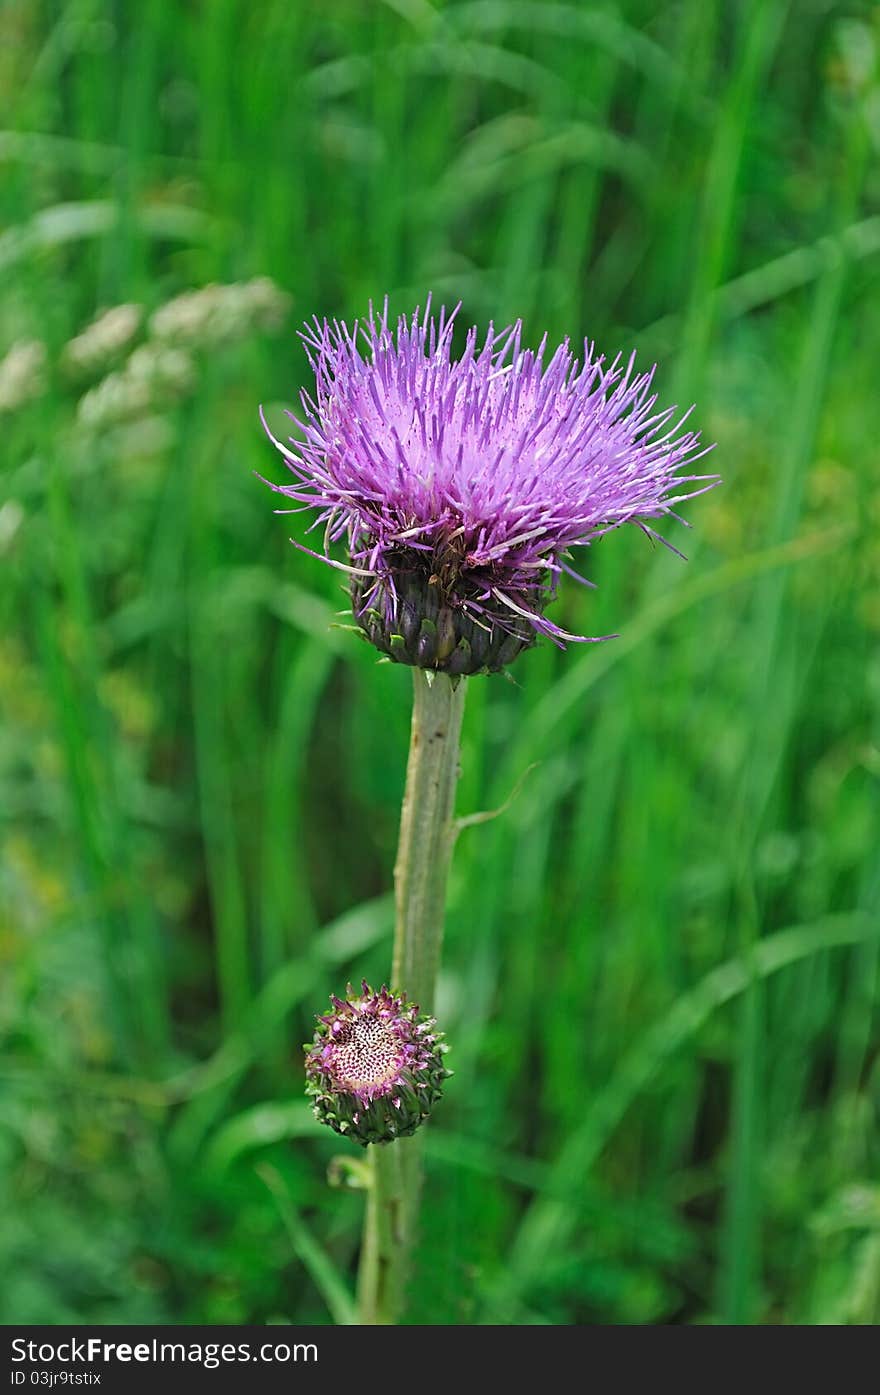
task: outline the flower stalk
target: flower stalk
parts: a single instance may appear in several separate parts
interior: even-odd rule
[[[396,916],[392,984],[403,985],[424,1013],[432,1013],[443,938],[447,879],[455,833],[453,816],[465,688],[464,680],[414,667],[414,699],[410,745],[395,873]],[[359,1322],[369,1325],[392,1324],[400,1317],[418,1220],[422,1171],[422,1142],[420,1134],[369,1148],[369,1183],[358,1288]]]

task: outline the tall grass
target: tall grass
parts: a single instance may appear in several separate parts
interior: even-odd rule
[[[302,1097],[300,1044],[331,988],[387,971],[391,920],[389,890],[408,726],[408,678],[334,625],[346,603],[336,575],[294,552],[255,472],[273,469],[255,414],[261,400],[274,420],[307,378],[295,326],[312,313],[356,316],[371,298],[463,300],[467,322],[523,315],[529,337],[571,335],[659,359],[661,393],[697,403],[726,484],[693,508],[687,564],[622,533],[595,546],[588,563],[597,591],[563,588],[559,619],[577,632],[621,634],[607,645],[528,653],[513,676],[470,684],[459,811],[498,808],[534,764],[504,815],[465,830],[456,853],[439,1012],[454,1048],[455,1078],[427,1138],[431,1198],[411,1316],[420,1322],[876,1322],[880,1316],[878,1145],[880,462],[877,123],[877,18],[869,4],[558,3],[554,0],[334,0],[321,6],[19,1],[0,10],[0,355],[23,341],[44,344],[44,367],[0,395],[3,471],[0,504],[0,1191],[0,1318],[4,1321],[348,1321],[361,1208],[345,1146],[316,1128]],[[228,335],[211,325],[185,346],[186,374],[96,419],[81,400],[133,347],[77,376],[65,347],[103,307],[136,302],[147,317],[183,290],[268,276],[290,298],[282,324],[247,314]]]

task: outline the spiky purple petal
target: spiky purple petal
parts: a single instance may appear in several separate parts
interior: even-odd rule
[[[460,358],[451,357],[455,311],[431,316],[430,296],[425,310],[388,327],[388,308],[352,326],[315,320],[302,335],[316,382],[314,395],[301,393],[303,416],[291,416],[300,435],[283,444],[265,427],[293,476],[293,483],[271,488],[316,513],[311,529],[323,528],[323,549],[312,554],[350,573],[358,618],[377,613],[387,636],[401,633],[401,581],[438,587],[438,604],[471,628],[454,625],[455,641],[478,625],[517,635],[545,634],[559,643],[585,638],[568,634],[543,614],[563,571],[577,577],[567,560],[573,548],[584,547],[624,523],[636,523],[651,537],[660,537],[648,523],[673,513],[675,505],[717,484],[717,477],[693,473],[693,465],[709,451],[674,408],[659,409],[653,371],[635,372],[635,355],[607,363],[586,340],[580,361],[565,340],[547,359],[546,336],[536,351],[522,347],[520,322],[499,332],[490,325],[482,343],[471,327]],[[331,546],[347,538],[349,563],[328,556]],[[419,662],[415,640],[398,655],[406,662]],[[448,656],[433,654],[425,666],[445,666]]]

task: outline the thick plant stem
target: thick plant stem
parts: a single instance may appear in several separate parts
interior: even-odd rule
[[[395,872],[396,920],[391,986],[416,1002],[424,1013],[432,1012],[443,937],[447,876],[454,838],[453,816],[465,682],[414,668],[414,702],[409,756]],[[421,1138],[417,1135],[388,1144],[372,1145],[369,1150],[369,1185],[358,1290],[359,1321],[363,1324],[396,1323],[403,1306],[406,1281],[418,1218],[421,1183]]]
[[[396,918],[392,982],[426,1013],[432,1013],[444,926],[447,877],[453,842],[453,811],[459,759],[459,745],[466,681],[458,680],[414,668],[414,700],[409,756],[395,872]]]

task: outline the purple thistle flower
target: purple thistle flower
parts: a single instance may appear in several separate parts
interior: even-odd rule
[[[432,1017],[419,1016],[419,1008],[400,995],[390,993],[385,986],[375,994],[365,980],[358,996],[349,983],[345,1001],[331,994],[332,1011],[319,1017],[314,1041],[305,1045],[307,1092],[313,1099],[316,1118],[364,1145],[390,1141],[413,1133],[428,1115],[450,1073],[442,1063],[447,1046]]]
[[[707,450],[672,407],[660,410],[652,387],[654,371],[635,373],[635,355],[609,363],[586,341],[581,362],[565,340],[546,362],[546,335],[536,352],[521,346],[521,322],[498,333],[490,325],[481,346],[472,327],[459,360],[450,357],[456,311],[433,318],[428,307],[389,329],[387,300],[382,315],[354,325],[314,321],[302,335],[316,380],[315,396],[302,392],[303,420],[289,414],[301,434],[284,445],[266,429],[294,477],[292,484],[269,486],[301,507],[278,512],[318,511],[312,526],[324,528],[324,548],[312,554],[350,574],[354,616],[367,636],[391,659],[456,674],[499,670],[541,634],[560,644],[588,637],[568,634],[543,614],[564,572],[584,581],[569,563],[573,551],[630,521],[659,539],[649,521],[676,514],[673,506],[714,486],[718,477],[690,472]],[[347,539],[349,565],[328,556],[332,543]]]

